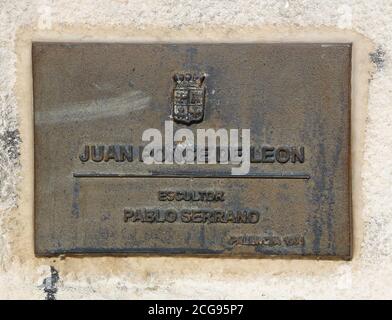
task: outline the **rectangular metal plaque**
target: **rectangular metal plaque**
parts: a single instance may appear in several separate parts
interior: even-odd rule
[[[249,43],[236,44],[50,43],[33,43],[33,64],[35,147],[35,251],[37,255],[82,254],[162,254],[247,256],[256,257],[270,256],[351,259],[350,130],[351,44],[271,44]],[[249,172],[233,175],[232,168],[236,166],[218,159],[215,164],[179,163],[170,160],[181,143],[173,138],[181,133],[180,129],[193,134],[195,141],[187,146],[199,146],[198,129],[221,129],[231,136],[232,132],[250,129]],[[142,155],[150,140],[145,139],[149,132],[161,133],[163,152],[148,153],[163,163],[148,163]]]

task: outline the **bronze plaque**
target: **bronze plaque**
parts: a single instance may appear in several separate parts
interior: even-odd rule
[[[188,43],[33,43],[33,62],[35,149],[35,251],[37,255],[82,254],[135,254],[229,256],[263,257],[267,256],[347,259],[351,258],[350,106],[351,44],[344,44]],[[232,143],[231,132],[239,132],[238,139],[243,141],[249,128],[250,146],[237,148],[237,156],[244,156],[249,149],[249,171],[233,174],[232,168],[241,164],[224,163],[218,142],[216,162],[203,164],[196,161],[183,163],[173,161],[176,148],[184,145],[195,150],[203,144],[196,140],[200,128],[229,133]],[[165,148],[145,152],[159,163],[150,163],[142,156],[151,140],[145,140],[146,129],[162,133],[161,140]],[[194,134],[195,142],[187,139],[174,140],[175,135],[185,131]],[[206,147],[205,160],[212,157]]]

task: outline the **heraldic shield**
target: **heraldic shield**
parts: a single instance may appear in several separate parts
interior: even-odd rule
[[[185,74],[175,74],[173,78],[175,85],[173,92],[173,119],[177,122],[187,124],[201,122],[204,116],[205,98],[205,76],[187,73]]]

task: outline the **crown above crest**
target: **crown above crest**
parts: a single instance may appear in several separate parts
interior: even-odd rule
[[[203,74],[198,74],[184,73],[186,74],[180,73],[176,73],[173,77],[173,79],[176,83],[177,87],[201,87],[205,79],[205,75]]]

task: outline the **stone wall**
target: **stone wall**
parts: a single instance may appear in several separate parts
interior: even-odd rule
[[[385,0],[299,0],[295,1],[275,0],[202,0],[198,1],[186,0],[0,0],[0,298],[44,299],[45,297],[61,299],[87,299],[194,298],[273,299],[278,298],[299,299],[322,298],[392,298],[392,203],[388,203],[392,196],[392,111],[391,107],[392,71],[390,60],[392,49],[392,2]],[[266,259],[234,259],[175,257],[83,257],[35,258],[33,247],[33,148],[31,41],[78,41],[133,42],[137,41],[272,42],[353,42],[352,99],[352,159],[354,238],[354,255],[351,262],[333,261]]]

